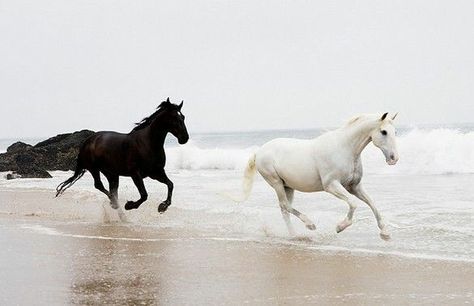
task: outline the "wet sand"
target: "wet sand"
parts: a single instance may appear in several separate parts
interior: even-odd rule
[[[294,244],[282,243],[272,237],[267,240],[247,239],[222,229],[218,231],[200,230],[208,211],[189,211],[173,208],[163,215],[156,214],[156,197],[137,212],[128,213],[131,223],[122,223],[111,209],[107,212],[108,203],[100,194],[70,193],[53,200],[54,191],[41,189],[2,188],[0,194],[0,305],[58,305],[73,304],[88,305],[103,304],[126,305],[276,305],[328,304],[333,305],[404,305],[408,304],[441,305],[474,304],[474,267],[473,262],[418,259],[378,254],[366,255],[354,252],[316,250],[308,248],[316,243],[309,238]],[[143,224],[137,214],[155,221]],[[173,222],[179,217],[192,223]]]
[[[356,255],[348,253],[307,250],[292,246],[254,242],[174,229],[161,229],[116,223],[107,224],[55,221],[37,217],[21,217],[2,214],[0,218],[0,282],[0,304],[11,305],[115,304],[120,305],[223,305],[259,304],[274,305],[329,304],[380,305],[423,304],[454,305],[473,303],[474,268],[471,263],[414,259],[384,255]]]

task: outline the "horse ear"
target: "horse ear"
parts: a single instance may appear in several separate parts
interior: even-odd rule
[[[398,113],[398,111],[392,118],[392,120],[395,120],[396,116],[397,118]]]
[[[182,106],[183,106],[184,100],[182,100],[182,102],[178,105],[178,109],[181,110]]]
[[[170,103],[170,101],[169,96],[166,101],[166,102]]]
[[[381,118],[380,120],[382,121],[385,120],[388,114],[389,113],[384,113]]]

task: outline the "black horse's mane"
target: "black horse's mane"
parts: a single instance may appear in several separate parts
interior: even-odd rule
[[[132,131],[137,131],[147,127],[148,126],[155,120],[158,115],[168,108],[173,106],[175,105],[168,101],[163,101],[157,108],[157,109],[154,113],[147,117],[146,117],[139,122],[134,125],[136,125]]]

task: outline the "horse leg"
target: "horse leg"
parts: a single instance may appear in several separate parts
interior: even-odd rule
[[[295,209],[291,207],[291,204],[287,196],[287,191],[292,201],[293,199],[293,189],[290,188],[286,189],[280,177],[271,176],[262,174],[263,170],[261,173],[263,177],[275,190],[278,197],[278,201],[280,205],[281,212],[288,228],[289,235],[294,235],[293,227],[291,224],[289,213],[293,215],[299,219],[305,224],[307,228],[315,231],[316,227],[307,216],[301,213]]]
[[[164,213],[171,204],[172,195],[174,186],[173,182],[168,178],[164,170],[164,169],[158,174],[150,177],[153,179],[157,180],[162,183],[167,185],[168,191],[166,200],[161,203],[158,208],[158,212],[160,213]]]
[[[293,201],[294,195],[294,189],[288,187],[284,187],[287,199],[290,206],[291,206]]]
[[[111,197],[110,198],[110,204],[112,208],[117,210],[117,213],[119,217],[122,222],[128,222],[127,218],[118,203],[118,194],[119,180],[119,176],[115,176],[107,175],[106,176],[109,182],[109,189]]]
[[[143,202],[147,200],[148,195],[145,188],[142,177],[138,175],[134,175],[133,174],[132,179],[136,186],[140,194],[140,199],[136,201],[128,201],[125,205],[125,210],[137,209]]]
[[[119,180],[119,176],[112,176],[108,175],[110,176],[106,176],[109,182],[110,203],[110,204],[113,209],[117,209],[119,207],[118,202],[118,194]]]
[[[381,215],[375,206],[375,204],[369,196],[365,191],[361,184],[357,184],[359,185],[353,187],[348,191],[350,192],[369,206],[373,213],[376,219],[378,227],[379,227],[380,231],[380,237],[384,240],[388,240],[390,239],[390,235],[387,231]]]
[[[291,204],[293,199],[294,190],[290,188],[283,187],[284,197],[285,201],[281,201],[280,198],[281,198],[279,194],[281,194],[280,186],[279,186],[274,190],[277,190],[277,194],[279,198],[280,204],[281,207],[283,202],[283,205],[284,209],[288,212],[292,214],[301,220],[309,230],[314,230],[317,228],[316,227],[312,221],[304,214],[293,208]],[[291,199],[290,199],[286,196],[290,194]],[[288,189],[290,190],[292,191],[288,191]],[[283,184],[280,185],[283,186]]]
[[[110,200],[110,195],[109,191],[106,190],[101,180],[100,176],[100,172],[97,170],[90,170],[94,180],[94,187],[105,194]]]
[[[333,181],[327,186],[325,186],[325,191],[332,194],[338,198],[346,202],[349,206],[349,210],[345,219],[337,225],[336,229],[337,233],[339,233],[352,224],[352,220],[354,212],[357,206],[353,195],[352,195],[343,187],[341,183],[337,181]]]
[[[291,236],[295,236],[295,232],[290,218],[290,213],[285,208],[280,205],[282,215],[287,227],[288,231]],[[288,205],[288,207],[291,207],[293,199],[294,191],[293,189],[285,187],[285,193]]]
[[[285,222],[290,236],[295,236],[295,232],[290,219],[290,214],[286,207],[286,203],[289,202],[288,195],[292,196],[291,192],[286,193],[283,186],[284,193],[279,193],[275,187],[277,185],[282,183],[280,178],[275,174],[271,172],[264,169],[259,169],[259,171],[262,176],[269,185],[274,188],[277,193],[278,198],[281,212],[283,218]]]
[[[306,224],[309,224],[308,229],[313,230],[317,229],[313,223],[314,222],[309,221],[309,218],[305,217],[307,216],[303,214],[296,210],[297,209],[292,208],[292,205],[294,197],[294,189],[293,189],[289,187],[284,187],[285,189],[286,196],[288,201],[288,205],[289,209],[295,212],[295,214],[298,214],[299,213],[302,218],[306,219],[306,222],[305,220],[301,220]]]

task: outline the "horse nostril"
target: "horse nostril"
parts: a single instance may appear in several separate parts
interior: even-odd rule
[[[390,157],[391,160],[395,160],[395,158],[394,154],[391,154]]]

